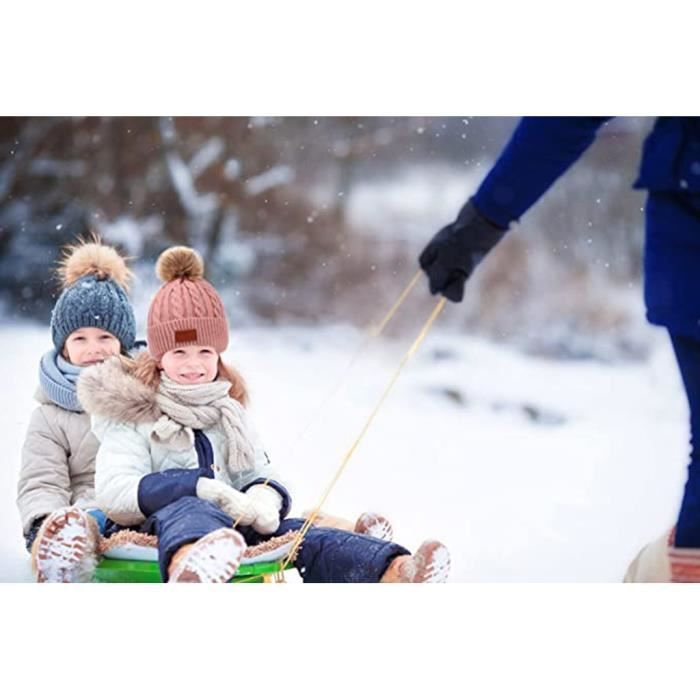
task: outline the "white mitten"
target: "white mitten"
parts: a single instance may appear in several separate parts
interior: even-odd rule
[[[205,477],[200,477],[197,482],[196,492],[198,497],[211,502],[215,504],[240,525],[250,525],[255,520],[257,513],[249,496],[218,480]]]
[[[283,502],[282,497],[276,489],[262,484],[256,484],[246,491],[246,495],[249,495],[254,509],[256,513],[256,517],[252,523],[252,527],[260,534],[270,534],[274,532],[279,528],[280,522],[280,511]]]

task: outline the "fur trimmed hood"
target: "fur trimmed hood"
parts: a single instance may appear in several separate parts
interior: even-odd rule
[[[142,424],[156,421],[164,414],[156,402],[156,387],[145,383],[138,375],[148,371],[152,359],[144,351],[133,360],[119,356],[112,357],[97,365],[87,368],[82,372],[77,384],[77,392],[80,403],[88,414],[104,417],[120,422]]]

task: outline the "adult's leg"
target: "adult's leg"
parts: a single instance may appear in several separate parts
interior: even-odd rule
[[[700,438],[700,328],[698,322],[700,312],[700,194],[689,192],[657,192],[651,191],[645,208],[646,234],[644,258],[647,317],[651,322],[668,328],[688,400],[690,412],[691,456],[681,508],[677,523],[675,543],[679,548],[700,547],[700,454],[697,449]]]
[[[671,338],[688,400],[690,415],[690,439],[691,451],[687,477],[680,511],[676,527],[675,546],[680,547],[700,547],[700,341],[687,337],[672,333]]]

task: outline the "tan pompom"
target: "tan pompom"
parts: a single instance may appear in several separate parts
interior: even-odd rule
[[[134,274],[128,269],[125,258],[114,248],[103,244],[97,235],[93,234],[88,240],[79,240],[78,244],[67,246],[64,250],[62,258],[58,266],[57,271],[64,289],[74,284],[77,280],[86,275],[94,275],[99,279],[111,278],[125,290],[129,291],[129,286]]]
[[[183,246],[176,246],[167,249],[159,257],[156,264],[156,273],[159,278],[165,282],[169,282],[173,280],[182,278],[195,280],[203,278],[204,270],[204,264],[202,258],[196,251],[191,248]]]

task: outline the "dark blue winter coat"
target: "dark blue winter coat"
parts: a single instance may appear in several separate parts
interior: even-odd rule
[[[645,297],[649,322],[668,327],[672,332],[700,339],[700,117],[663,117],[658,119],[645,142],[639,175],[633,187],[649,191],[645,212],[646,226],[645,257]],[[598,130],[610,117],[545,117],[522,119],[501,155],[475,195],[475,204],[485,217],[503,227],[520,218],[581,155],[595,139]]]

